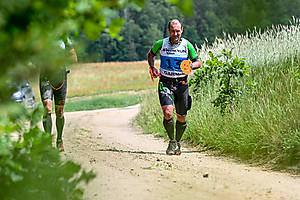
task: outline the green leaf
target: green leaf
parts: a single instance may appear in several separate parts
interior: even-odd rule
[[[124,23],[124,19],[122,18],[119,18],[115,19],[110,23],[109,28],[109,32],[112,37],[116,38],[121,29],[121,27]]]
[[[38,104],[40,105],[38,106],[33,110],[31,118],[31,127],[33,127],[37,125],[41,120],[42,119],[43,111],[44,111],[42,105]]]
[[[97,39],[99,35],[101,30],[97,24],[91,21],[87,21],[84,26],[84,30],[87,36],[91,39],[95,40]]]
[[[193,1],[191,0],[166,0],[169,2],[176,5],[184,15],[188,16],[192,16],[193,14]]]

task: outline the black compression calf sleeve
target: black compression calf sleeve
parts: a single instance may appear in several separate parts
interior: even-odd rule
[[[65,120],[64,115],[62,118],[58,117],[56,117],[56,122],[57,136],[57,140],[62,140],[62,136]]]
[[[181,139],[185,130],[187,125],[186,122],[181,122],[177,120],[176,123],[176,140],[178,143]]]
[[[163,124],[165,128],[170,139],[170,140],[174,140],[174,122],[172,117],[170,120],[166,120],[166,119],[163,120]]]
[[[52,122],[51,113],[45,113],[43,116],[43,123],[44,131],[51,134],[52,128]]]

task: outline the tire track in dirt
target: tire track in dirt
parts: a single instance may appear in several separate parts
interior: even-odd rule
[[[131,199],[152,200],[160,200],[199,199],[203,200],[222,199],[243,199],[300,200],[300,177],[294,177],[288,174],[273,172],[237,163],[229,159],[209,156],[205,152],[184,148],[182,156],[168,156],[164,154],[168,143],[161,139],[155,138],[151,135],[142,135],[140,130],[132,125],[132,121],[139,111],[139,105],[118,109],[107,109],[91,111],[73,112],[66,113],[66,126],[64,136],[65,152],[61,155],[83,165],[84,169],[93,169],[98,176],[86,187],[85,198],[89,200],[127,200]]]

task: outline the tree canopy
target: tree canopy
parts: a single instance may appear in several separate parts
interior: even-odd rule
[[[184,29],[183,36],[187,38],[191,43],[199,47],[205,42],[212,43],[216,37],[223,38],[224,32],[232,35],[238,33],[244,33],[255,28],[265,29],[276,24],[288,24],[292,16],[300,17],[300,0],[287,0],[283,2],[275,0],[196,0],[192,1],[193,6],[189,6],[189,2],[181,1],[187,5],[184,10],[191,15],[184,15],[179,11],[179,7],[172,4],[169,2],[180,2],[174,1],[146,0],[144,7],[140,8],[128,5],[114,13],[116,16],[123,17],[124,23],[119,35],[119,39],[113,38],[106,32],[102,32],[96,40],[92,41],[82,36],[78,39],[80,51],[79,57],[82,62],[128,61],[145,60],[147,53],[155,41],[168,36],[167,28],[167,24],[170,19],[176,18],[182,21]]]

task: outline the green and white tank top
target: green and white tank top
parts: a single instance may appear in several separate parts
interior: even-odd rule
[[[152,52],[156,55],[160,50],[160,57],[161,61],[160,68],[160,74],[166,77],[171,78],[181,78],[186,76],[182,71],[180,68],[180,65],[183,60],[192,59],[190,60],[197,59],[198,55],[196,53],[194,48],[191,44],[190,42],[183,38],[182,38],[180,43],[177,45],[172,46],[169,41],[169,37],[165,38],[165,39],[157,41],[154,45],[152,49]]]

